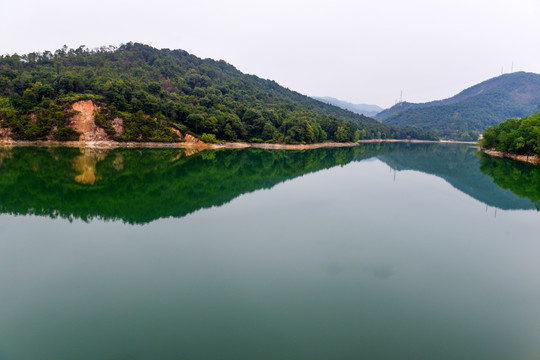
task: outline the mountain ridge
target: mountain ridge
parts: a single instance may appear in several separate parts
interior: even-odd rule
[[[366,104],[356,104],[352,103],[332,97],[328,96],[320,97],[312,96],[312,98],[332,105],[337,106],[342,108],[365,116],[372,117],[379,113],[384,109],[376,105]]]
[[[403,126],[416,126],[435,131],[442,137],[464,140],[475,140],[488,127],[499,123],[511,117],[523,117],[534,113],[540,101],[540,75],[527,72],[516,72],[492,78],[468,88],[450,98],[423,103],[415,103],[401,102],[381,112],[374,117],[388,124]]]

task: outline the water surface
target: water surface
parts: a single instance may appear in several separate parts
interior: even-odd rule
[[[226,150],[189,154],[173,149],[123,149],[93,152],[76,149],[18,148],[3,150],[0,160],[0,359],[506,359],[535,359],[540,357],[540,253],[537,168],[478,155],[475,149],[465,145],[433,145],[371,144],[355,148],[302,151]]]

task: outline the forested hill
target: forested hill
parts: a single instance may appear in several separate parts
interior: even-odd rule
[[[272,81],[244,74],[225,62],[199,58],[181,50],[156,49],[142,44],[128,43],[117,48],[111,47],[89,50],[84,47],[23,55],[0,56],[0,136],[21,140],[79,140],[82,135],[73,123],[73,119],[82,107],[88,108],[95,124],[113,141],[160,141],[167,142],[182,141],[181,135],[189,133],[209,142],[218,140],[295,143],[311,143],[331,140],[344,142],[365,138],[406,138],[433,139],[429,132],[416,128],[405,129],[380,123],[372,119],[321,102],[287,89]],[[88,101],[76,108],[74,104],[82,100]]]
[[[488,127],[499,123],[509,118],[527,116],[535,112],[540,102],[540,75],[532,73],[516,72],[496,77],[471,87],[448,99],[419,104],[403,102],[381,112],[375,117],[385,123],[403,126],[416,126],[435,131],[442,137],[455,139],[474,140]]]

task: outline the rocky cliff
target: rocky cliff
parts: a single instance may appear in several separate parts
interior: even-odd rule
[[[112,142],[119,141],[124,131],[124,119],[115,116],[112,120],[107,120],[115,131],[112,135],[99,125],[96,120],[96,116],[101,110],[105,110],[101,106],[96,104],[91,100],[80,100],[66,107],[63,111],[66,116],[66,125],[80,135],[76,141],[83,143],[94,142]],[[187,133],[183,134],[180,130],[175,127],[169,125],[168,128],[177,135],[177,141],[186,143],[186,145],[191,145],[196,146],[206,144],[197,138]],[[10,128],[2,126],[3,121],[0,117],[0,141],[11,142],[14,140],[12,131]],[[58,128],[54,125],[46,137],[46,141],[55,141]],[[34,124],[39,121],[39,113],[30,112],[28,116]],[[145,118],[151,119],[146,114]],[[153,120],[157,122],[158,120],[154,118]]]

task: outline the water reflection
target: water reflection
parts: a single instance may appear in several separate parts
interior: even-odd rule
[[[497,219],[485,215],[481,203],[456,191],[448,183],[494,204],[517,206],[523,198],[495,184],[475,152],[467,146],[409,145],[381,144],[355,148],[294,152],[247,150],[202,152],[188,156],[180,150],[122,149],[95,153],[77,149],[16,148],[6,151],[0,170],[0,211],[86,219],[95,217],[139,223],[165,217],[179,217],[202,208],[219,205],[238,197],[233,203],[184,217],[163,219],[140,226],[129,226],[117,221],[69,221],[30,216],[0,215],[0,359],[312,359],[501,359],[538,359],[540,283],[538,265],[540,213],[533,211],[500,211]],[[492,168],[532,180],[526,171],[514,172],[495,164]],[[76,178],[86,173],[94,175],[93,181],[77,182]],[[247,196],[241,194],[285,182],[269,191],[258,191]],[[308,172],[334,168],[287,182]]]
[[[0,158],[0,209],[3,213],[47,215],[52,217],[79,218],[86,220],[94,218],[121,220],[131,223],[144,223],[166,217],[181,217],[199,209],[222,205],[245,193],[271,187],[278,183],[310,172],[345,164],[354,160],[375,155],[377,148],[320,149],[312,151],[273,151],[244,149],[196,152],[179,149],[109,149],[47,148],[34,147],[17,148],[5,149]]]
[[[540,209],[540,166],[504,158],[493,157],[482,153],[479,154],[480,162],[480,169],[482,173],[490,176],[496,184],[502,188],[507,189],[520,196],[531,200],[534,204],[536,209]]]
[[[102,150],[94,149],[81,149],[82,154],[74,158],[73,163],[73,169],[79,174],[75,177],[75,181],[82,184],[94,184],[96,180],[96,166],[97,162],[105,159],[106,155],[106,151]]]
[[[451,144],[438,144],[433,146],[423,147],[404,147],[397,151],[391,152],[378,157],[396,171],[413,170],[435,175],[444,179],[455,188],[468,195],[480,201],[488,206],[506,210],[533,209],[537,208],[529,196],[515,192],[508,186],[503,186],[492,178],[489,173],[481,169],[480,159],[485,163],[490,156],[485,155],[479,158],[479,152],[475,147],[467,145]],[[524,167],[520,163],[511,160],[504,163],[508,167],[504,170],[510,173]],[[524,186],[531,188],[535,188],[533,183],[525,181]],[[540,168],[535,172],[540,175]]]
[[[95,218],[121,220],[130,223],[144,223],[166,217],[181,217],[199,209],[222,205],[245,193],[272,187],[279,183],[308,173],[367,159],[377,156],[396,171],[416,170],[443,178],[456,188],[489,206],[504,209],[537,209],[539,197],[537,187],[539,172],[534,167],[504,159],[492,159],[477,156],[477,150],[466,145],[420,144],[364,144],[355,148],[320,149],[305,151],[279,151],[244,149],[196,152],[179,149],[96,149],[20,147],[0,149],[0,209],[1,213],[46,215],[51,217],[78,218],[85,220]]]

